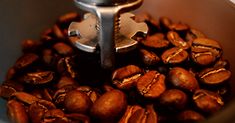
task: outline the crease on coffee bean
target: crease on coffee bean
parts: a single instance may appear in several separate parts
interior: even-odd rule
[[[195,54],[194,57],[196,58],[201,56],[202,55],[213,55],[212,52],[202,52],[200,53],[193,53]]]
[[[159,80],[160,73],[159,73],[155,74],[155,75],[150,83],[147,85],[145,87],[142,91],[141,94],[145,95],[145,93],[146,95],[152,86],[154,82]]]
[[[166,62],[168,62],[174,57],[183,51],[183,49],[181,47],[178,51],[171,55],[167,57]]]
[[[221,69],[213,70],[201,76],[201,78],[204,78],[209,75],[223,71],[227,71],[226,70],[225,68],[219,68]]]
[[[68,72],[69,72],[72,78],[75,78],[76,76],[76,75],[72,69],[72,68],[69,64],[69,62],[70,58],[68,57],[66,58],[65,59],[65,60]]]
[[[123,79],[123,81],[119,80],[114,80],[114,84],[119,83],[117,84],[121,84],[127,82],[131,82],[129,81],[137,79],[143,74],[138,74],[131,76],[127,78]]]
[[[220,51],[221,51],[221,48],[211,46],[207,46],[199,44],[193,43],[193,47],[195,47],[205,49],[210,49],[208,50],[214,49]]]
[[[199,98],[203,96],[208,96],[213,99],[217,101],[216,102],[220,104],[222,107],[224,104],[224,103],[221,98],[217,97],[213,95],[211,95],[204,91],[204,93],[201,89],[201,91],[199,91],[196,93],[194,94],[197,96],[193,96],[193,100],[197,100]]]

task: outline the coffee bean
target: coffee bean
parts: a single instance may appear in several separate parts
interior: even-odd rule
[[[148,51],[144,49],[140,49],[140,53],[141,59],[146,66],[150,66],[155,65],[159,62],[160,62],[160,58],[153,52]]]
[[[176,87],[193,92],[198,89],[199,89],[199,86],[197,81],[195,77],[188,71],[182,68],[178,67],[175,67],[171,69],[168,76],[169,81]]]
[[[118,69],[113,72],[112,76],[113,84],[117,86],[118,88],[123,89],[127,89],[132,87],[136,85],[136,81],[139,79],[142,74],[142,70],[137,66],[133,65],[129,65]]]
[[[191,28],[187,33],[186,36],[186,40],[188,41],[192,41],[197,38],[206,38],[206,35],[200,31],[196,29]]]
[[[216,93],[206,90],[199,89],[201,90],[198,90],[194,93],[193,98],[195,105],[201,110],[207,113],[214,113],[221,109],[224,104],[224,103],[221,97]]]
[[[141,44],[144,46],[155,49],[160,49],[167,48],[169,46],[170,42],[164,39],[161,39],[163,38],[158,36],[160,35],[155,34],[157,35],[148,36],[145,40],[141,41]]]
[[[191,54],[192,60],[196,63],[200,65],[204,65],[203,66],[212,64],[217,59],[221,57],[222,51],[221,47],[219,43],[217,41],[205,38],[198,38],[194,40],[192,44],[191,51],[192,52]]]
[[[30,84],[36,85],[45,84],[51,82],[54,78],[54,72],[50,71],[41,71],[43,72],[39,72],[27,73],[27,74],[23,76],[23,82]]]
[[[169,109],[174,111],[176,109],[184,109],[187,104],[188,100],[187,96],[183,91],[176,89],[169,89],[171,90],[167,90],[161,95],[159,101],[160,99],[160,104],[164,106]]]
[[[190,47],[190,45],[179,36],[179,34],[173,31],[169,31],[167,34],[167,38],[171,43],[173,45],[177,47],[179,47],[185,49],[189,49]]]
[[[130,117],[138,110],[143,108],[138,105],[129,106],[131,105],[129,105],[126,110],[126,111],[119,122],[117,123],[129,123],[129,121]]]
[[[147,98],[154,99],[158,98],[166,89],[165,82],[165,77],[164,75],[159,73],[156,71],[149,71],[140,78],[137,83],[137,88],[140,94]]]
[[[74,91],[71,91],[66,94],[64,103],[66,110],[67,110],[72,113],[87,113],[89,110],[92,104],[92,102],[88,96],[84,93],[81,92],[77,90],[72,90]]]
[[[166,32],[170,30],[170,26],[172,25],[172,21],[167,17],[160,17],[159,22],[159,24],[163,32]]]
[[[16,62],[14,66],[17,70],[20,70],[30,66],[31,65],[36,62],[39,58],[39,56],[33,53],[27,53],[29,54],[25,54],[19,58]]]
[[[187,61],[188,56],[188,53],[183,49],[178,47],[174,47],[174,48],[169,49],[164,52],[161,57],[162,59],[165,64],[178,64],[184,62],[186,59]]]
[[[7,111],[10,122],[15,123],[28,123],[30,122],[28,116],[26,112],[26,109],[23,104],[15,100],[11,100],[7,102]]]
[[[184,111],[178,114],[180,115],[177,116],[177,120],[183,123],[192,123],[201,121],[205,120],[205,117],[198,113],[192,110],[186,110]]]
[[[225,69],[226,68],[208,68],[204,70],[203,70],[199,73],[199,77],[202,82],[206,84],[213,85],[224,83],[226,81],[231,77],[231,73],[230,71]]]
[[[59,54],[64,55],[69,55],[73,53],[74,52],[72,48],[73,47],[71,47],[68,45],[64,43],[60,42],[58,43],[56,43],[53,47]]]
[[[100,119],[104,121],[111,121],[119,117],[123,114],[127,107],[127,103],[126,96],[122,91],[117,90],[114,90],[107,92],[100,97],[97,101],[95,101],[91,109],[91,115],[96,118]]]

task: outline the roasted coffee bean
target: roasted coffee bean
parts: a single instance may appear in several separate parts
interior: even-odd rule
[[[174,23],[170,25],[170,29],[173,31],[177,32],[181,37],[185,37],[186,36],[188,29],[189,31],[189,26],[187,24],[181,23]]]
[[[199,89],[201,90],[198,90],[194,93],[193,98],[195,105],[201,110],[207,113],[214,113],[221,109],[224,104],[223,100],[222,99],[217,93],[206,90]]]
[[[196,63],[200,65],[204,65],[203,66],[212,64],[216,59],[220,58],[222,54],[222,50],[220,44],[216,41],[211,39],[203,38],[198,38],[194,40],[192,44],[191,51],[192,52],[191,54],[192,60]]]
[[[167,17],[160,17],[159,22],[161,28],[163,32],[165,32],[169,31],[171,27],[170,26],[172,25],[172,21]]]
[[[67,13],[59,17],[57,22],[59,26],[63,29],[67,28],[66,29],[68,28],[70,23],[74,21],[80,21],[81,19],[80,15],[76,12],[69,12],[71,13]]]
[[[142,74],[142,70],[137,66],[133,65],[129,65],[118,69],[113,72],[112,76],[113,84],[117,86],[118,88],[123,89],[128,89],[136,85],[136,81],[139,79]]]
[[[46,123],[56,123],[54,122],[59,123],[68,123],[69,121],[65,116],[64,112],[62,110],[58,109],[50,109],[52,110],[48,110],[43,116],[43,121],[41,122]]]
[[[64,57],[66,58],[62,58],[58,61],[57,66],[57,70],[60,74],[70,76],[72,78],[77,78],[78,74],[77,75],[77,71],[75,71],[75,66],[74,59],[71,57]]]
[[[20,70],[25,68],[31,65],[36,62],[39,58],[39,56],[33,53],[27,53],[29,54],[25,54],[19,58],[16,62],[14,66],[17,70]]]
[[[16,72],[17,73],[15,68],[14,67],[10,67],[12,68],[9,68],[6,74],[5,78],[6,80],[10,80],[14,78],[16,76]]]
[[[178,64],[183,62],[187,60],[188,56],[188,53],[183,49],[178,47],[174,47],[174,48],[169,49],[164,52],[161,57],[163,62],[166,64]]]
[[[106,94],[101,95],[101,96],[97,101],[96,100],[92,106],[91,111],[91,115],[94,117],[104,121],[111,121],[119,117],[123,114],[127,107],[127,102],[126,95],[121,91],[115,89],[115,90],[110,91],[105,93]]]
[[[231,72],[230,71],[225,69],[226,68],[208,68],[204,70],[203,70],[199,73],[199,77],[202,83],[203,82],[205,84],[214,85],[223,83],[228,80],[231,76]]]
[[[148,105],[146,109],[139,109],[133,113],[130,117],[128,121],[128,123],[157,123],[158,121],[157,115],[153,108],[153,105]]]
[[[7,102],[7,112],[10,122],[15,123],[28,123],[30,122],[28,116],[26,112],[26,109],[23,104],[15,100],[11,100]]]
[[[16,91],[14,88],[6,85],[1,85],[0,88],[0,97],[4,98],[5,99],[9,99]]]
[[[52,30],[54,34],[56,37],[56,38],[61,39],[65,39],[65,35],[66,36],[61,28],[56,24],[52,27]]]
[[[29,94],[25,92],[16,92],[12,94],[12,97],[14,97],[18,100],[24,103],[29,105],[37,101],[39,101],[39,100],[36,96]]]
[[[205,120],[204,116],[203,116],[200,114],[192,110],[186,110],[184,111],[178,114],[180,115],[177,116],[177,120],[183,123],[192,123],[201,121]]]
[[[51,49],[44,49],[42,52],[42,61],[47,65],[50,67],[54,67],[52,68],[54,69],[60,57],[58,56],[60,55],[55,54],[53,50]]]
[[[64,87],[69,85],[74,86],[76,86],[74,87],[78,86],[78,84],[73,78],[66,76],[62,76],[56,86],[57,86],[58,89],[60,89]]]
[[[86,95],[90,98],[93,103],[99,98],[99,96],[98,92],[95,91],[95,90],[88,86],[81,86],[75,89],[79,91],[80,91],[86,94],[88,94]]]
[[[65,114],[66,118],[68,118],[69,119],[69,123],[90,123],[90,118],[87,116],[83,114],[74,113],[72,114]]]
[[[22,45],[22,50],[24,53],[31,52],[37,52],[35,51],[39,50],[40,44],[40,42],[31,40],[24,40],[21,45]]]
[[[65,97],[64,104],[65,108],[68,112],[75,113],[88,113],[89,110],[92,104],[92,101],[90,99],[86,94],[82,92],[77,90],[73,90],[73,91],[68,92]]]
[[[32,122],[33,123],[41,123],[43,121],[43,117],[45,113],[49,110],[55,109],[55,106],[53,105],[54,104],[47,101],[41,101],[39,102],[35,102],[30,105],[28,110],[29,116]]]
[[[142,62],[147,66],[150,66],[155,65],[160,62],[160,59],[154,52],[148,51],[144,49],[140,49],[140,54]]]
[[[166,89],[165,82],[165,77],[164,75],[159,73],[156,71],[149,71],[140,78],[137,83],[137,88],[140,94],[147,98],[154,99],[158,98]]]
[[[176,87],[193,92],[198,89],[199,89],[198,81],[196,79],[190,72],[182,68],[178,67],[175,67],[171,69],[168,76],[168,80]]]
[[[137,105],[129,106],[131,105],[129,105],[126,110],[126,111],[118,123],[129,123],[129,121],[130,117],[138,110],[143,108]]]
[[[27,74],[23,76],[23,82],[26,83],[36,85],[45,84],[51,82],[54,78],[54,72],[50,71],[41,71],[43,72],[39,72],[27,73]]]
[[[140,42],[141,44],[147,47],[156,49],[160,49],[167,48],[169,46],[170,42],[164,39],[161,38],[163,37],[161,37],[157,34],[155,35],[149,36],[144,40]]]
[[[220,59],[222,60],[218,60],[214,65],[214,68],[221,68],[230,69],[230,64],[228,60],[226,60]]]
[[[192,41],[197,38],[206,38],[206,35],[200,31],[196,29],[190,28],[192,29],[188,30],[188,32],[186,36],[186,40],[188,41]]]
[[[64,102],[66,94],[71,91],[75,89],[75,87],[71,86],[64,86],[63,88],[59,89],[54,93],[53,98],[54,102],[57,106],[62,107],[64,106]]]
[[[180,109],[184,109],[187,104],[188,100],[187,96],[183,91],[176,89],[169,89],[171,90],[167,90],[160,96],[159,100],[161,105],[162,105],[166,107],[171,110]]]
[[[179,47],[185,49],[189,49],[190,47],[190,45],[179,36],[179,34],[173,31],[171,31],[167,33],[167,38],[171,43],[173,45],[177,47]]]
[[[71,47],[68,45],[64,43],[60,42],[56,43],[53,47],[59,54],[64,55],[70,55],[74,52],[72,48],[73,47]]]

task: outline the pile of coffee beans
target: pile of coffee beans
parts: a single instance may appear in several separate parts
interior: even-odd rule
[[[74,21],[81,22],[81,16],[77,13],[72,12],[61,16],[56,22],[53,27],[48,29],[43,32],[39,41],[26,40],[22,42],[22,50],[23,54],[8,71],[5,80],[0,87],[0,96],[7,101],[7,113],[11,122],[16,123],[112,123],[166,123],[170,122],[179,123],[202,121],[211,116],[223,108],[229,96],[230,90],[228,81],[231,76],[229,68],[229,62],[221,56],[223,51],[219,42],[208,37],[200,31],[182,22],[174,22],[166,17],[161,17],[158,22],[146,13],[137,15],[135,19],[138,22],[146,22],[149,28],[149,32],[146,38],[135,36],[139,43],[138,48],[130,52],[122,54],[116,54],[116,62],[115,69],[111,70],[105,70],[100,67],[99,56],[99,52],[92,54],[84,52],[73,46],[70,42],[72,37],[68,37],[67,30],[70,23]]]

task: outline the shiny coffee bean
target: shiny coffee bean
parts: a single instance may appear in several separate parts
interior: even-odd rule
[[[50,71],[41,71],[43,72],[39,72],[27,73],[27,74],[23,76],[23,82],[26,83],[36,85],[45,84],[51,82],[54,78],[54,72]]]
[[[220,58],[222,54],[222,50],[220,45],[217,41],[205,38],[198,38],[194,40],[192,44],[191,50],[191,54],[192,60],[196,63],[200,65],[204,65],[203,66],[212,64],[216,59]]]
[[[141,59],[144,64],[144,65],[149,66],[155,65],[160,62],[160,59],[154,52],[148,51],[144,49],[140,49],[140,55]]]
[[[149,36],[144,40],[140,42],[143,46],[155,49],[160,49],[167,48],[169,46],[170,42],[164,39],[162,39],[162,37],[157,34],[155,35]]]
[[[171,27],[170,26],[172,25],[172,21],[167,17],[160,17],[159,21],[159,25],[160,25],[162,31],[165,32],[169,31]]]
[[[76,86],[74,87],[78,86],[78,84],[73,78],[66,76],[62,76],[56,86],[57,86],[58,89],[60,89],[66,86],[72,85],[70,86]]]
[[[20,70],[28,67],[34,63],[39,59],[39,56],[33,53],[28,53],[26,54],[25,54],[19,58],[16,62],[14,66],[16,68],[14,69]]]
[[[75,72],[75,66],[74,59],[71,57],[67,57],[59,59],[59,60],[57,64],[57,70],[60,74],[69,76],[69,77],[73,78],[73,79],[78,77],[78,74],[76,70]]]
[[[72,48],[73,47],[71,47],[68,45],[62,42],[57,42],[59,43],[56,43],[53,47],[57,52],[58,53],[62,55],[70,55],[74,52]]]
[[[63,88],[56,90],[56,91],[53,96],[54,103],[59,107],[64,107],[64,103],[66,94],[71,91],[75,89],[75,87],[71,86],[64,86]]]
[[[128,89],[136,85],[136,81],[139,79],[142,74],[142,70],[137,66],[133,65],[129,65],[118,69],[113,72],[112,77],[113,84],[117,86],[118,88],[123,89]]]
[[[128,121],[128,123],[156,123],[158,122],[157,113],[154,111],[153,106],[154,105],[149,105],[145,108],[147,109],[139,109],[133,113],[130,117]]]
[[[205,84],[211,85],[215,85],[223,83],[228,80],[231,76],[231,72],[230,71],[225,69],[226,68],[208,68],[203,70],[199,73],[199,77],[202,83],[203,82]]]
[[[65,117],[68,118],[69,122],[70,123],[90,123],[91,122],[89,117],[83,114],[75,113],[71,113],[73,114],[65,114]]]
[[[159,73],[156,71],[149,71],[140,78],[137,83],[137,88],[140,94],[145,97],[147,98],[154,99],[158,98],[166,89],[165,82],[165,77],[164,75]]]
[[[95,90],[88,86],[80,86],[77,88],[75,89],[84,93],[90,98],[93,103],[98,99],[100,95],[99,96],[98,92],[95,91]]]
[[[91,115],[94,117],[99,119],[103,121],[111,121],[121,116],[125,111],[127,107],[127,102],[126,95],[121,91],[116,89],[105,93],[97,100],[96,100],[92,106],[91,111]]]
[[[46,112],[45,113],[43,116],[43,118],[42,122],[47,123],[68,123],[69,121],[67,117],[66,119],[64,112],[62,110],[58,109],[52,109],[50,110],[49,110]]]
[[[179,47],[183,49],[189,49],[190,47],[190,45],[179,36],[179,34],[173,31],[169,31],[167,34],[167,38],[171,43],[173,45],[177,47]]]
[[[179,88],[190,91],[190,92],[194,92],[195,90],[199,89],[199,85],[195,77],[188,71],[182,68],[178,67],[175,67],[171,69],[168,75],[168,79],[172,84],[173,85],[178,88]]]
[[[206,38],[206,35],[200,31],[196,29],[191,28],[190,31],[189,29],[186,35],[186,40],[188,41],[192,41],[197,38]]]
[[[12,97],[16,98],[17,100],[24,103],[28,105],[32,105],[31,104],[36,102],[39,101],[39,100],[40,99],[35,96],[31,94],[24,92],[16,92],[12,94]]]
[[[30,122],[27,114],[26,109],[23,104],[15,100],[9,100],[7,103],[7,111],[8,117],[10,121],[10,122],[15,123],[28,123]]]
[[[177,32],[181,37],[185,37],[187,33],[188,29],[189,31],[189,26],[186,24],[179,22],[181,23],[174,23],[170,25],[170,29],[173,31]]]
[[[174,48],[169,49],[164,52],[161,57],[165,65],[166,64],[178,64],[183,62],[187,60],[188,56],[188,53],[183,49],[178,47],[174,47]]]
[[[129,105],[126,110],[126,111],[118,123],[129,123],[129,121],[130,117],[138,110],[143,108],[138,105],[132,105],[134,106]]]
[[[214,113],[220,110],[224,104],[224,103],[221,97],[216,93],[211,91],[201,89],[199,90],[198,90],[194,93],[193,98],[195,104],[197,108],[198,108],[202,111],[206,112],[207,113]]]
[[[88,111],[89,111],[92,104],[92,102],[88,96],[84,93],[80,91],[76,90],[74,90],[69,92],[68,92],[65,97],[64,104],[66,110],[71,113],[88,113]]]
[[[178,116],[177,114],[177,120],[183,123],[192,123],[201,121],[205,120],[205,117],[198,113],[192,110],[186,110],[180,113],[179,114]]]
[[[186,93],[183,92],[183,91],[176,89],[169,89],[171,90],[167,90],[160,96],[159,101],[160,99],[160,104],[171,110],[180,109],[184,109],[187,104],[188,100],[188,98],[186,94]]]

